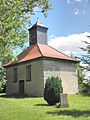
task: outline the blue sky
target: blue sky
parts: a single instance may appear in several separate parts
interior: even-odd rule
[[[90,23],[90,0],[50,0],[51,5],[52,3],[52,8],[54,8],[50,11],[48,11],[48,16],[46,19],[42,14],[38,13],[37,12],[35,16],[32,16],[32,23],[34,24],[37,18],[37,16],[40,20],[40,22],[47,26],[49,28],[48,33],[49,35],[53,34],[55,36],[63,36],[72,34],[77,33],[89,32],[90,30],[90,25],[89,27]]]
[[[72,53],[76,56],[76,55],[80,55],[84,53],[83,52],[80,48],[81,47],[86,47],[86,45],[81,41],[86,41],[90,42],[90,39],[86,37],[88,36],[86,35],[90,35],[90,0],[50,0],[50,2],[52,5],[53,10],[48,11],[48,17],[46,18],[42,15],[44,14],[37,13],[33,16],[31,17],[32,23],[33,25],[36,21],[38,16],[40,23],[41,23],[48,27],[48,44],[57,49],[69,55]]]

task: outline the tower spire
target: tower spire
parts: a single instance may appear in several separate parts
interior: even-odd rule
[[[40,21],[38,17],[37,18],[37,22],[35,23],[40,23]]]

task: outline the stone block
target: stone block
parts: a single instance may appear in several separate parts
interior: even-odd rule
[[[67,94],[60,94],[60,107],[69,107]]]

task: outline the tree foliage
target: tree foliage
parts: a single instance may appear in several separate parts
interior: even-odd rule
[[[86,48],[80,48],[84,51],[86,51],[86,54],[84,55],[82,55],[81,60],[83,63],[87,65],[87,66],[84,67],[84,69],[87,69],[85,70],[90,71],[90,42],[88,42],[84,41],[85,45],[86,43]],[[89,35],[88,37],[90,38]]]
[[[0,92],[5,92],[5,88],[6,80],[6,73],[4,68],[2,67],[0,67]]]
[[[84,62],[84,66],[79,67],[81,66],[77,67],[79,68],[78,71],[78,79],[80,83],[78,84],[81,85],[81,86],[82,91],[80,92],[86,95],[90,95],[90,76],[88,76],[90,73],[90,42],[84,41],[85,45],[86,43],[86,48],[80,48],[84,51],[86,51],[86,54],[84,55],[82,55],[81,60],[83,64]],[[89,37],[90,39],[90,36],[88,36]],[[84,77],[87,76],[89,77]],[[84,74],[83,75],[83,73],[84,73]]]
[[[85,78],[84,79],[85,75],[86,74],[84,74],[82,66],[81,67],[78,63],[77,65],[77,71],[78,83],[79,86],[82,86],[82,84]]]
[[[49,4],[49,0],[0,0],[0,62],[1,60],[2,59],[4,54],[6,54],[10,52],[10,54],[12,50],[18,48],[16,47],[20,47],[22,48],[24,44],[28,39],[27,40],[28,35],[26,29],[26,24],[32,25],[31,24],[31,14],[32,16],[35,12],[34,10],[37,6],[40,10],[40,12],[42,12],[46,17],[47,13],[47,10],[51,8],[51,6]]]
[[[86,50],[86,54],[81,56],[83,57],[81,58],[82,62],[86,65],[84,66],[83,66],[85,74],[90,74],[90,42],[85,41],[86,47],[87,48],[82,48],[85,52]],[[87,78],[86,82],[90,82],[90,77],[88,78]],[[88,36],[89,38],[90,40],[90,36]]]
[[[48,77],[46,81],[44,92],[44,99],[46,100],[49,105],[53,105],[59,102],[60,102],[60,93],[63,93],[63,89],[61,79],[60,79],[57,77],[50,77],[52,78]]]

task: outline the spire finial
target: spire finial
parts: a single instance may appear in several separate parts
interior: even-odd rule
[[[40,23],[38,16],[37,18],[37,23]]]

